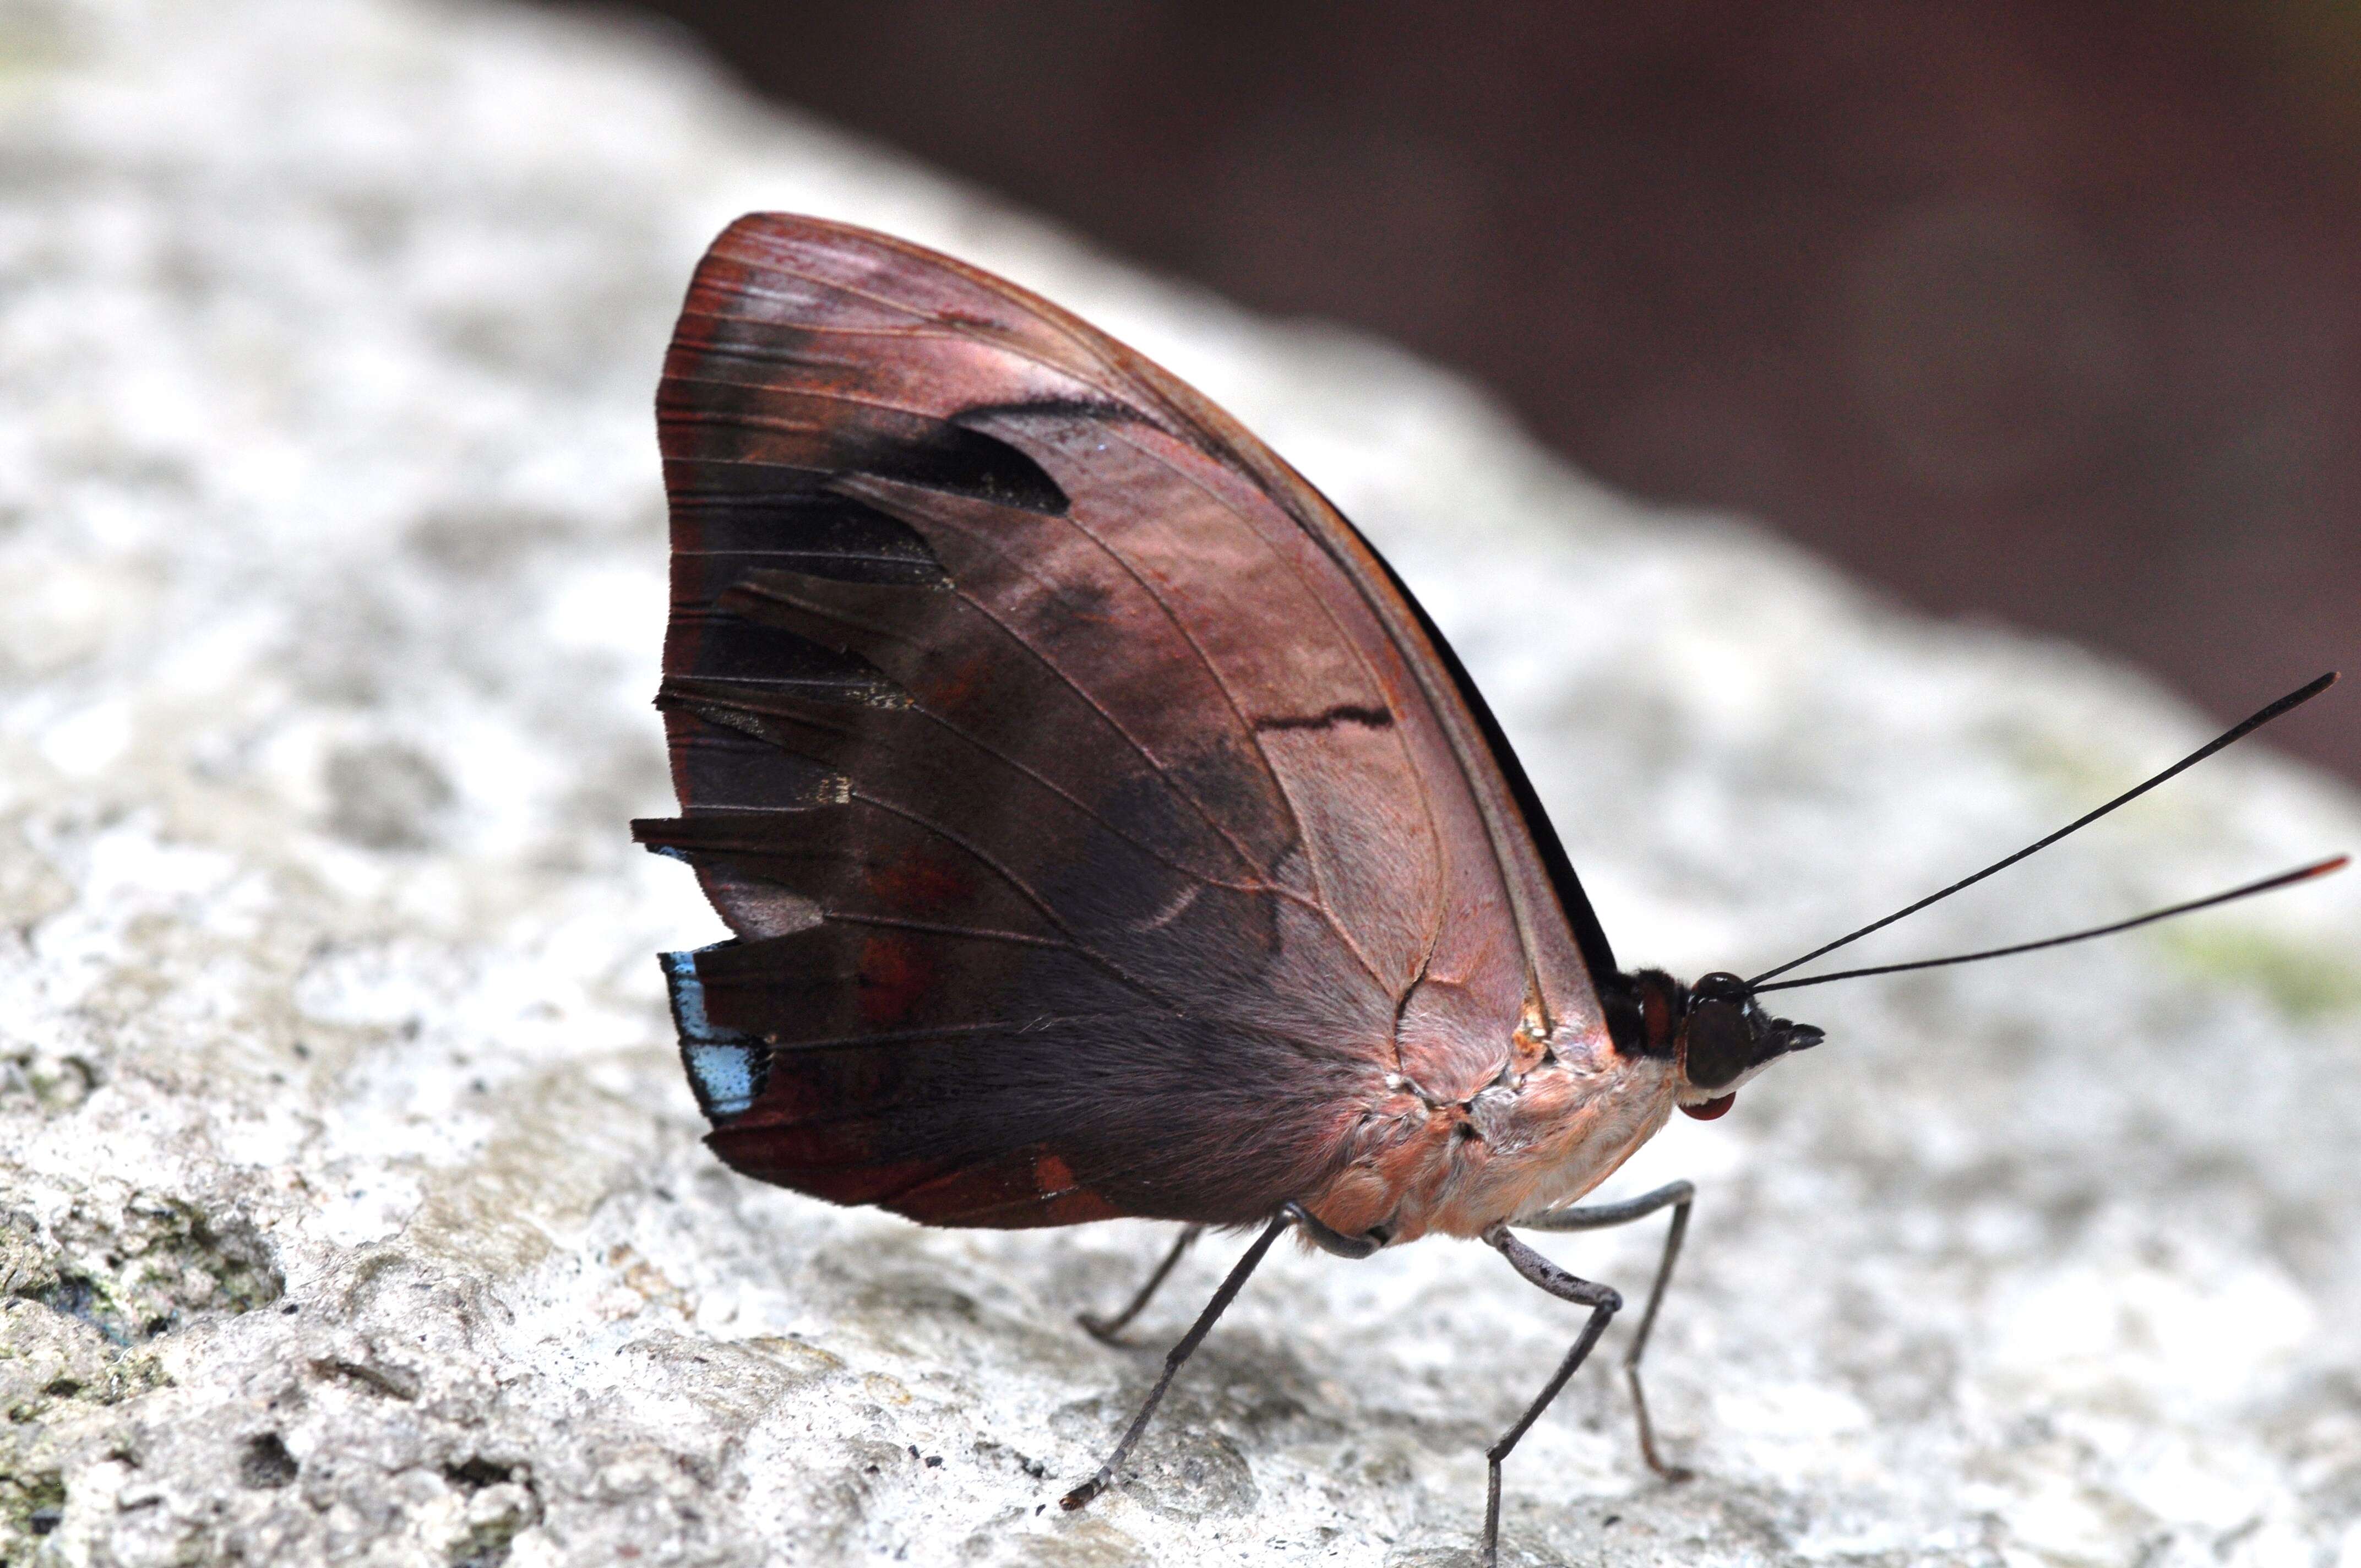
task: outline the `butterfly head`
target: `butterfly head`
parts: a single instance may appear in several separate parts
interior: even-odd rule
[[[1609,1027],[1618,1049],[1631,1055],[1673,1061],[1679,1105],[1687,1114],[1708,1120],[1728,1111],[1737,1090],[1772,1061],[1821,1042],[1821,1029],[1767,1014],[1739,976],[1717,970],[1686,986],[1660,970],[1643,970],[1628,977],[1606,997]]]

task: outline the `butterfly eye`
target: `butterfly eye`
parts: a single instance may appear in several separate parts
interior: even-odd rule
[[[1752,1054],[1752,1035],[1741,1006],[1727,1002],[1708,1001],[1693,1004],[1684,1021],[1684,1072],[1689,1084],[1699,1089],[1715,1090],[1736,1080],[1749,1064]]]

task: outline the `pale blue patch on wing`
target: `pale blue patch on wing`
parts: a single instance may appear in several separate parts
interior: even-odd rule
[[[719,1124],[747,1112],[763,1086],[769,1065],[769,1048],[756,1036],[714,1025],[708,1017],[704,989],[695,971],[696,952],[674,952],[660,954],[689,1082],[706,1116]]]

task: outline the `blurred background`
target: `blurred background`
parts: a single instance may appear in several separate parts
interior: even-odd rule
[[[1441,7],[1366,0],[1279,5],[1137,0],[867,0],[860,5],[641,0],[750,84],[1053,214],[1117,252],[1268,311],[1328,317],[1378,331],[1494,389],[1540,436],[1592,474],[1646,498],[1743,510],[1922,609],[2054,631],[2132,659],[2228,719],[2325,667],[2361,665],[2361,4],[2338,0],[1882,0],[1775,6],[1715,0]],[[2361,779],[2361,699],[2317,703],[2273,730],[2279,744]]]

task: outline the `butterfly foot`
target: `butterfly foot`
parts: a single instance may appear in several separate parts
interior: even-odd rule
[[[1106,1487],[1106,1477],[1103,1474],[1075,1487],[1061,1498],[1060,1505],[1064,1511],[1076,1511],[1086,1506]]]
[[[1076,1313],[1075,1321],[1080,1327],[1093,1339],[1113,1348],[1124,1349],[1134,1348],[1119,1335],[1123,1319],[1109,1320],[1090,1312]]]

